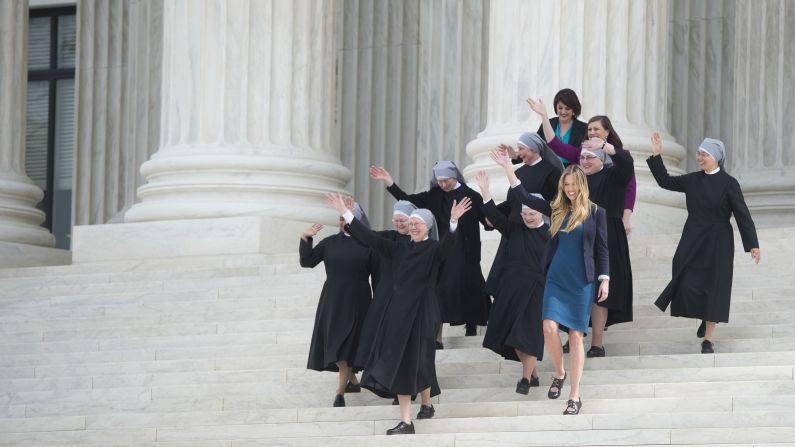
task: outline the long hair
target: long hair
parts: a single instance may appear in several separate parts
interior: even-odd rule
[[[608,117],[604,115],[595,115],[588,121],[588,125],[593,122],[599,121],[602,127],[609,132],[608,136],[606,141],[615,147],[622,148],[624,147],[620,138]]]
[[[552,213],[551,218],[550,233],[553,238],[560,231],[564,220],[568,214],[568,224],[564,231],[570,232],[585,221],[590,214],[591,210],[591,204],[589,198],[589,192],[587,180],[587,176],[579,165],[572,164],[566,167],[561,176],[558,183],[558,192],[556,198],[551,202]],[[578,188],[578,193],[573,203],[570,202],[564,191],[565,178],[572,176]]]

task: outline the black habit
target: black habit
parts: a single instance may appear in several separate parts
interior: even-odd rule
[[[446,233],[440,242],[429,239],[419,242],[403,239],[395,241],[377,236],[355,219],[350,224],[351,234],[363,241],[379,254],[392,260],[393,270],[393,283],[392,298],[388,302],[374,337],[361,381],[361,385],[382,397],[388,398],[397,395],[415,395],[430,387],[432,396],[440,394],[435,368],[436,334],[439,323],[439,308],[436,293],[436,277],[440,266],[445,257],[452,255],[458,230],[454,236]]]
[[[655,303],[663,311],[671,304],[671,315],[699,319],[714,322],[728,322],[730,306],[734,256],[734,237],[730,219],[733,214],[737,223],[745,251],[759,247],[755,226],[744,200],[739,183],[722,169],[717,173],[711,175],[701,171],[673,177],[669,175],[660,156],[652,156],[646,160],[658,185],[665,189],[685,193],[688,216],[683,229],[681,238],[673,258],[672,279]]]
[[[472,200],[472,209],[461,217],[458,222],[457,233],[458,242],[455,246],[452,253],[442,265],[437,286],[441,321],[455,325],[470,323],[480,325],[487,323],[491,301],[485,290],[485,282],[480,265],[481,257],[481,246],[479,222],[486,225],[481,209],[483,201],[481,195],[464,184],[449,192],[444,191],[436,185],[426,192],[408,195],[395,183],[386,189],[398,200],[408,200],[419,208],[426,208],[433,213],[438,225],[440,239],[449,232],[450,211],[454,200],[460,202],[465,196]]]
[[[630,181],[634,176],[634,162],[629,152],[621,148],[615,147],[616,154],[610,156],[614,163],[598,172],[587,176],[590,200],[606,210],[607,238],[610,261],[610,277],[608,298],[597,305],[608,309],[607,326],[618,323],[629,322],[633,320],[633,287],[631,263],[628,242],[622,218],[625,207],[626,189]]]
[[[301,239],[299,247],[300,265],[306,268],[311,268],[323,261],[327,277],[324,283],[318,303],[308,359],[307,368],[319,371],[339,371],[336,362],[345,361],[352,366],[356,353],[362,327],[371,299],[371,289],[369,278],[376,266],[377,259],[368,246],[341,232],[324,239],[314,247],[312,237],[305,241]]]
[[[506,243],[501,255],[501,268],[499,274],[489,276],[494,279],[494,298],[489,323],[482,345],[509,360],[519,361],[515,349],[541,360],[543,356],[544,344],[542,316],[543,295],[545,280],[542,264],[545,247],[549,237],[549,228],[546,224],[530,230],[523,221],[519,222],[508,219],[498,210],[492,200],[484,204],[484,212],[497,230],[502,234]],[[540,199],[536,199],[541,205],[526,203],[543,214],[549,214],[549,205]],[[508,191],[508,198],[518,200],[521,206],[520,194],[514,191],[524,186],[520,185]]]

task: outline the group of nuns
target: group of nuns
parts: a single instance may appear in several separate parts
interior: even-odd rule
[[[526,100],[541,120],[539,131],[523,133],[515,145],[500,145],[488,154],[502,169],[510,185],[504,203],[493,202],[489,176],[483,170],[475,176],[480,193],[469,187],[453,161],[439,161],[434,167],[429,191],[407,195],[383,167],[370,167],[370,178],[382,181],[396,201],[393,210],[393,230],[372,231],[361,207],[350,198],[327,192],[326,201],[339,215],[339,232],[313,245],[313,238],[324,226],[316,224],[303,231],[299,248],[301,267],[312,267],[323,261],[327,276],[318,303],[307,368],[320,371],[336,371],[340,374],[333,406],[345,406],[344,394],[367,389],[400,405],[401,421],[386,434],[414,434],[410,403],[419,394],[422,403],[416,419],[432,418],[435,412],[431,398],[441,393],[435,369],[435,350],[443,349],[441,324],[466,325],[466,335],[476,335],[477,326],[487,325],[482,345],[507,359],[522,363],[522,375],[515,392],[523,394],[540,385],[536,365],[546,351],[555,367],[547,397],[557,400],[567,379],[571,386],[563,415],[578,415],[582,406],[579,385],[586,357],[605,357],[603,332],[609,325],[633,321],[633,290],[628,238],[635,199],[634,162],[607,116],[596,115],[586,123],[577,120],[581,107],[574,91],[564,88],[553,99],[556,117],[550,120],[542,100]],[[734,249],[731,216],[735,217],[746,250],[757,264],[761,258],[755,228],[738,183],[724,168],[725,148],[721,141],[707,138],[696,151],[700,170],[672,178],[662,162],[662,136],[656,131],[652,137],[652,154],[646,162],[660,187],[686,193],[688,216],[673,262],[672,279],[655,303],[664,312],[670,304],[672,316],[701,319],[697,331],[703,353],[714,353],[714,331],[717,322],[728,322]],[[480,270],[480,227],[502,235],[487,281]],[[585,353],[583,338],[593,329],[590,349]],[[560,330],[569,333],[565,346],[561,341]],[[569,353],[568,367],[564,367],[563,353]]]

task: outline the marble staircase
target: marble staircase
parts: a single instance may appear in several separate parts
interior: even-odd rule
[[[740,250],[736,255],[731,323],[717,327],[716,354],[700,355],[695,321],[669,318],[650,304],[669,277],[677,236],[661,235],[631,239],[636,292],[635,322],[610,328],[606,335],[607,358],[587,359],[582,388],[583,408],[581,416],[561,416],[565,401],[545,398],[552,368],[548,361],[540,363],[542,385],[525,396],[513,392],[521,368],[480,347],[482,336],[464,338],[462,327],[445,328],[445,349],[437,354],[437,369],[443,393],[437,398],[435,419],[415,422],[418,436],[384,437],[383,432],[398,421],[398,407],[367,392],[346,395],[347,408],[331,408],[337,377],[304,369],[317,298],[324,276],[322,268],[300,269],[296,254],[199,257],[0,270],[0,446],[196,446],[201,447],[426,445],[430,446],[585,445],[783,445],[795,441],[795,228],[760,230],[763,259],[758,267]]]

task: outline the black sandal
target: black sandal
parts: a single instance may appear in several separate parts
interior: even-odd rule
[[[567,372],[564,372],[564,378],[558,378],[553,376],[552,384],[550,386],[548,393],[548,399],[556,399],[560,396],[562,389],[564,383],[567,377]],[[556,391],[553,391],[553,387],[557,389]]]
[[[567,406],[562,415],[575,415],[579,414],[580,409],[582,405],[581,398],[577,401],[570,399],[567,402]]]

